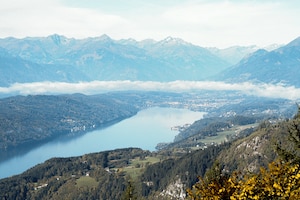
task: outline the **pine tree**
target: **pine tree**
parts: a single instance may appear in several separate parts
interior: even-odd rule
[[[290,162],[294,164],[300,164],[300,107],[297,103],[298,109],[298,111],[294,118],[288,122],[288,129],[287,131],[289,135],[290,147],[289,149],[285,148],[278,144],[276,146],[276,151],[282,160],[286,162]]]
[[[128,181],[128,184],[124,192],[123,199],[124,200],[135,200],[137,199],[134,186],[132,182],[133,181]]]

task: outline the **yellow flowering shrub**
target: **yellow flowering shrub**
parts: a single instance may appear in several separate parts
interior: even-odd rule
[[[300,169],[299,164],[293,164],[277,161],[269,164],[268,169],[261,168],[258,174],[251,175],[247,175],[238,180],[238,173],[233,173],[230,178],[223,177],[223,180],[219,179],[219,181],[213,180],[209,183],[202,179],[192,187],[194,188],[187,190],[190,199],[197,200],[204,199],[202,200],[209,199],[215,200],[221,199],[223,200],[228,199],[232,200],[265,199],[289,199],[291,200],[300,199]]]

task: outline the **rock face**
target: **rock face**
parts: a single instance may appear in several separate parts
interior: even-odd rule
[[[186,198],[186,188],[185,183],[184,185],[179,177],[178,179],[174,181],[174,182],[167,186],[167,188],[160,193],[159,196],[166,198],[181,200],[187,199]]]

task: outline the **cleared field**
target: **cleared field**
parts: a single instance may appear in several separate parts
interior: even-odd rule
[[[160,161],[160,159],[156,157],[147,157],[144,159],[139,159],[141,158],[133,159],[130,161],[131,165],[141,164],[140,165],[152,164]]]
[[[200,141],[204,143],[215,143],[219,144],[225,141],[226,141],[226,136],[229,135],[235,134],[235,131],[222,131],[224,132],[219,132],[217,136],[206,137],[206,138],[199,140]]]
[[[145,157],[147,158],[143,159],[138,158],[130,160],[130,162],[129,166],[126,167],[121,169],[123,171],[134,180],[139,176],[148,165],[153,164],[160,161],[160,159],[155,157]]]
[[[77,187],[96,187],[98,186],[98,182],[93,178],[88,176],[84,176],[80,177],[80,178],[76,180],[76,183]]]
[[[206,137],[204,139],[198,140],[200,141],[207,144],[211,143],[215,143],[219,144],[225,141],[226,141],[226,136],[230,135],[237,134],[241,131],[247,129],[247,128],[256,127],[258,126],[258,123],[253,123],[255,124],[251,124],[240,126],[235,126],[226,131],[218,132],[216,136]]]

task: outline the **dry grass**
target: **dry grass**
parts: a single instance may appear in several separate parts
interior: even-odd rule
[[[98,186],[98,182],[93,178],[88,176],[84,176],[80,177],[80,178],[76,180],[76,183],[77,187],[96,187]]]

